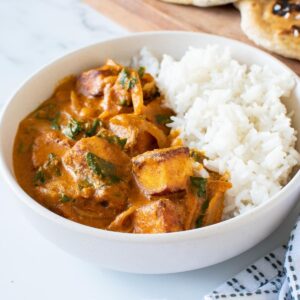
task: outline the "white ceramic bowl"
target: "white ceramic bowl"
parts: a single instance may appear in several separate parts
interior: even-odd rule
[[[300,188],[300,176],[299,171],[294,177],[278,194],[267,202],[245,214],[224,222],[208,227],[182,232],[152,235],[119,233],[101,230],[76,223],[55,214],[40,205],[23,191],[16,181],[12,166],[12,155],[13,143],[19,122],[30,112],[34,110],[43,100],[50,96],[58,80],[70,74],[75,74],[88,68],[97,66],[109,57],[119,61],[125,60],[136,54],[141,47],[146,46],[159,56],[166,53],[179,58],[189,46],[201,47],[210,44],[217,44],[230,47],[234,58],[243,63],[252,64],[268,65],[278,73],[288,68],[271,56],[259,50],[236,41],[215,36],[203,34],[182,32],[157,32],[138,34],[102,42],[71,53],[55,61],[43,68],[24,83],[10,100],[2,114],[0,129],[0,154],[1,171],[4,175],[9,185],[18,197],[20,206],[28,219],[43,236],[68,252],[99,266],[123,271],[139,273],[170,273],[191,270],[215,264],[240,254],[258,243],[271,233],[283,220],[296,202]],[[300,133],[300,82],[296,75],[297,84],[293,96],[287,105],[289,111],[294,110],[296,117],[293,121],[293,125]],[[0,199],[5,202],[12,199]]]

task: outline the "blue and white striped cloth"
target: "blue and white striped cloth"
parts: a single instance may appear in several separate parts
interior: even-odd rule
[[[284,300],[300,300],[300,217],[299,217],[292,231],[288,246],[283,246],[270,253],[245,269],[234,277],[224,283],[211,293],[205,296],[205,300],[240,299],[263,300],[271,300],[275,299]]]

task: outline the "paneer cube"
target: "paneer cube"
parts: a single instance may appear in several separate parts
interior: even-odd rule
[[[94,175],[97,175],[93,169],[88,163],[87,154],[90,153],[100,158],[104,164],[103,167],[108,168],[107,164],[113,165],[117,176],[128,176],[129,166],[130,162],[129,158],[121,149],[118,145],[111,143],[104,138],[93,136],[95,137],[83,138],[76,143],[63,157],[63,163],[66,168],[72,175],[76,180],[84,179],[88,177],[94,177]],[[111,170],[107,170],[107,172],[111,172]]]
[[[96,69],[93,69],[82,73],[79,77],[77,83],[77,88],[78,92],[87,97],[100,96],[103,92],[104,85],[103,80],[103,76],[101,76],[101,71]]]
[[[79,187],[82,186],[84,191],[86,187],[92,191],[88,196],[98,203],[105,203],[109,207],[113,207],[119,210],[123,209],[127,202],[128,188],[128,183],[130,179],[130,162],[129,158],[121,149],[118,145],[109,143],[106,139],[95,136],[88,138],[83,138],[79,141],[64,155],[62,160],[64,166],[67,171],[73,178]]]
[[[184,229],[183,224],[183,212],[182,207],[168,199],[160,199],[147,204],[142,206],[135,211],[133,221],[133,233],[164,233],[171,232],[180,231]]]
[[[78,77],[76,85],[78,92],[83,95],[87,97],[93,97],[102,96],[104,91],[105,86],[109,83],[113,84],[117,77],[118,71],[118,67],[110,66],[106,66],[96,69],[92,69],[88,71],[84,72]]]
[[[169,148],[159,149],[146,152],[133,158],[132,159],[134,176],[137,184],[142,191],[147,195],[157,196],[160,195],[164,195],[180,191],[186,190],[189,178],[192,174],[192,163],[189,154],[189,149],[185,147],[173,147]]]

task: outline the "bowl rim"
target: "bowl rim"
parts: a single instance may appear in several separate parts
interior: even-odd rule
[[[0,138],[0,171],[8,185],[22,202],[36,213],[52,222],[79,233],[109,240],[113,240],[125,242],[137,242],[142,243],[179,242],[185,240],[190,240],[196,238],[204,238],[212,235],[216,233],[221,234],[231,228],[245,224],[255,217],[256,213],[262,213],[272,206],[276,205],[281,199],[283,194],[287,194],[297,188],[297,183],[300,182],[300,170],[298,170],[291,180],[278,192],[266,201],[246,212],[242,214],[216,224],[205,227],[183,231],[167,233],[147,234],[137,234],[117,232],[92,227],[75,222],[61,216],[51,211],[40,204],[26,193],[21,187],[12,173],[3,155],[3,140]],[[221,36],[206,33],[182,31],[151,31],[147,32],[143,32],[126,34],[121,36],[107,39],[90,44],[84,46],[67,52],[52,59],[30,74],[15,90],[6,102],[1,111],[0,118],[0,133],[3,132],[5,115],[12,101],[27,83],[34,77],[39,76],[39,73],[43,71],[55,63],[58,63],[67,57],[76,54],[89,48],[98,47],[108,42],[119,42],[133,38],[148,36],[175,35],[200,36],[215,39],[216,44],[220,41],[231,43],[227,47],[233,47],[237,45],[253,50],[262,55],[267,57],[279,66],[294,75],[296,84],[300,86],[300,80],[297,74],[282,62],[270,54],[262,50],[239,41]]]

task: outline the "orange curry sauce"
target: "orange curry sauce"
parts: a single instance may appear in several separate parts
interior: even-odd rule
[[[34,199],[52,211],[73,221],[99,228],[123,232],[142,233],[159,233],[185,230],[220,222],[224,205],[224,193],[231,186],[226,177],[209,171],[209,178],[202,178],[198,172],[204,168],[203,163],[204,156],[199,152],[180,145],[177,134],[166,126],[174,112],[163,105],[163,98],[160,94],[153,77],[142,68],[136,70],[120,65],[109,59],[104,66],[81,73],[78,77],[70,76],[59,83],[52,96],[21,122],[15,140],[13,157],[15,174],[22,188]]]

